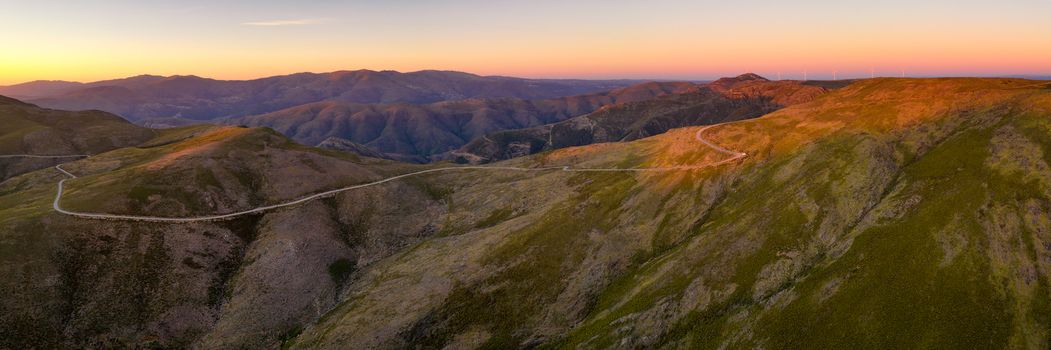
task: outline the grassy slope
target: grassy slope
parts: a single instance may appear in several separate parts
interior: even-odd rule
[[[659,299],[686,295],[686,281],[701,279],[712,290],[725,291],[705,307],[686,314],[655,342],[659,345],[722,346],[783,348],[806,347],[999,347],[1007,343],[1017,347],[1047,346],[1046,293],[1047,270],[1032,271],[1045,251],[1037,251],[1032,241],[1047,242],[1017,222],[1028,214],[1022,203],[1046,203],[1048,187],[1024,179],[1042,169],[1029,166],[1007,174],[995,164],[988,164],[992,133],[1005,128],[1047,130],[1046,111],[1023,113],[1034,108],[1028,95],[1047,93],[1013,88],[1030,82],[980,80],[922,81],[881,80],[868,82],[815,104],[739,126],[749,131],[753,150],[767,153],[768,160],[746,171],[741,187],[726,199],[716,215],[696,233],[695,244],[683,246],[669,262],[684,272],[656,277],[643,268],[627,281],[648,278],[661,281],[640,291],[624,292],[609,289],[599,300],[617,300],[621,307],[602,308],[560,345],[612,345],[621,337],[609,326],[620,318],[653,308]],[[749,236],[751,248],[740,252],[705,252],[706,247],[732,247],[742,243]],[[716,274],[690,271],[712,265],[726,267]],[[1016,281],[1018,270],[1030,270],[1027,282]],[[1048,220],[1044,214],[1036,214],[1035,221]],[[1026,154],[1005,156],[1025,160]],[[1040,142],[1023,138],[1012,142]],[[813,141],[800,152],[791,151]]]
[[[810,103],[712,130],[709,139],[753,155],[743,165],[689,174],[642,175],[612,174],[548,175],[547,186],[571,189],[569,195],[531,213],[482,215],[484,225],[443,242],[422,245],[367,274],[350,298],[302,335],[296,344],[308,347],[340,344],[511,347],[525,346],[605,348],[609,347],[778,348],[859,346],[869,348],[1046,347],[1048,343],[1049,209],[1050,100],[1048,88],[1030,81],[994,79],[878,79],[860,82]],[[665,164],[713,156],[684,150],[692,128],[633,143],[561,150],[532,159],[539,162],[582,161],[617,154],[647,164]],[[421,260],[433,263],[424,276],[449,282],[454,287],[412,286],[416,306],[397,308],[406,322],[369,318],[368,313],[398,305],[398,297],[374,294],[398,289],[400,279],[421,275],[407,266]],[[479,267],[475,274],[441,266],[433,256],[454,246]],[[468,194],[452,194],[452,202],[468,202],[462,210],[472,210]],[[379,336],[366,330],[371,321],[388,329]],[[509,218],[505,223],[493,223],[493,215]]]

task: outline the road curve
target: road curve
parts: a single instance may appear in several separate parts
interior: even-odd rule
[[[535,172],[550,171],[584,172],[633,172],[693,170],[721,165],[745,158],[747,154],[726,149],[714,144],[703,138],[702,133],[715,125],[702,127],[695,135],[695,139],[706,146],[731,157],[717,162],[698,165],[689,165],[665,167],[637,168],[573,168],[569,166],[528,168],[499,166],[475,166],[447,167],[424,170],[395,176],[368,183],[355,185],[322,192],[291,201],[232,213],[206,216],[188,217],[165,217],[122,215],[79,212],[63,209],[60,204],[64,189],[64,182],[78,177],[56,164],[56,169],[68,178],[58,181],[56,197],[53,202],[53,209],[59,213],[85,219],[118,220],[169,223],[186,223],[224,220],[244,215],[258,213],[275,209],[292,206],[316,199],[330,196],[343,192],[378,185],[403,178],[437,172],[473,170]],[[82,157],[86,155],[63,156],[1,155],[0,158],[21,157]]]

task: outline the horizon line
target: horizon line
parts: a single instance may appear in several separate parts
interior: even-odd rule
[[[877,72],[875,76],[870,76],[869,73],[843,74],[835,70],[798,72],[792,71],[781,71],[783,79],[775,79],[778,72],[757,73],[753,71],[744,71],[740,73],[725,75],[713,74],[676,77],[658,74],[651,75],[633,74],[589,75],[537,75],[481,74],[465,71],[446,69],[426,69],[401,71],[393,69],[383,69],[379,70],[364,68],[360,69],[344,69],[329,71],[301,71],[289,73],[260,76],[251,78],[231,79],[215,78],[193,74],[179,74],[167,75],[147,73],[104,79],[85,81],[54,79],[37,79],[2,85],[0,87],[8,87],[39,82],[88,84],[106,81],[145,77],[171,78],[180,77],[194,77],[204,79],[222,81],[247,81],[302,74],[315,74],[320,75],[344,72],[359,72],[364,71],[380,73],[387,72],[406,74],[425,72],[441,72],[464,73],[484,77],[497,77],[544,80],[575,80],[598,81],[606,80],[671,82],[675,81],[694,82],[711,81],[723,78],[729,78],[747,74],[755,74],[770,80],[822,81],[855,80],[874,78],[902,78],[900,71],[892,71],[886,70]],[[906,69],[904,78],[1010,78],[1044,80],[1051,80],[1051,72],[1043,73],[987,73],[970,75],[966,74],[909,74]],[[805,75],[818,77],[813,79],[799,79]]]

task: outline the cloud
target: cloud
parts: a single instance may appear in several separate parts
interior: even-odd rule
[[[309,25],[321,23],[325,21],[325,19],[285,19],[281,20],[256,21],[248,22],[244,22],[240,25],[247,26],[264,26],[268,27],[273,26],[288,26]]]

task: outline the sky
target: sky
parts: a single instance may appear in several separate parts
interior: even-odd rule
[[[290,73],[364,69],[410,71],[429,69],[456,70],[479,74],[548,78],[615,78],[700,80],[751,72],[770,77],[821,79],[876,76],[934,76],[1051,75],[1051,1],[1043,0],[880,0],[815,0],[793,1],[761,0],[579,0],[372,0],[232,1],[142,0],[26,1],[0,0],[0,86],[33,80],[90,81],[138,75],[194,75],[222,79],[246,79]]]

